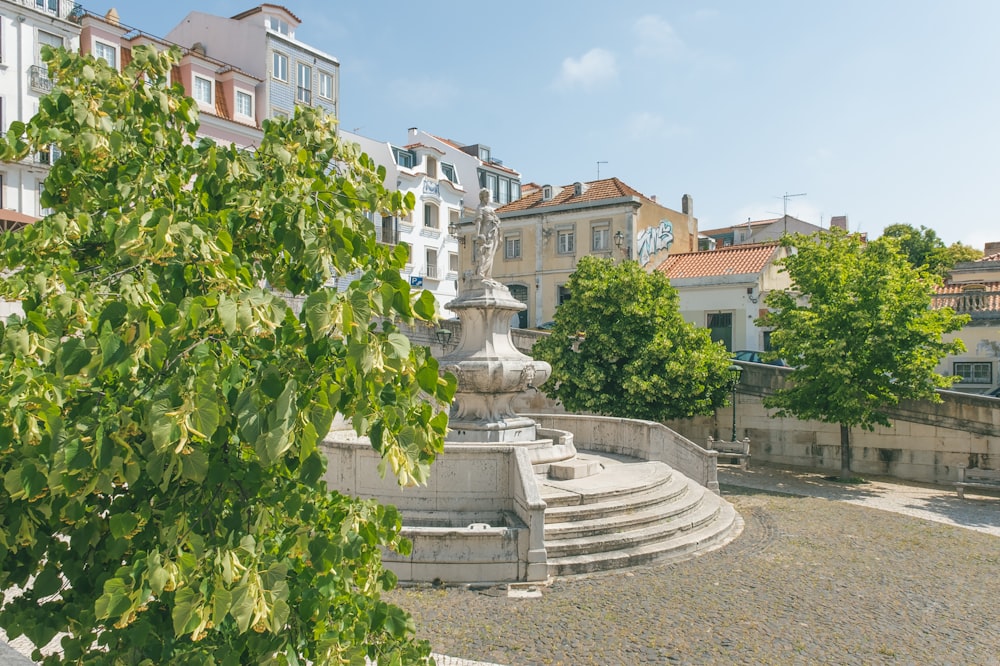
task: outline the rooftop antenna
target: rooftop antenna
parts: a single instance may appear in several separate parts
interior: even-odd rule
[[[788,199],[795,197],[807,196],[805,195],[808,193],[788,194],[787,192],[781,197],[783,200],[783,213],[784,233],[787,234],[787,207]]]
[[[597,161],[597,180],[600,180],[600,165],[602,164],[606,164],[609,162],[605,161]]]

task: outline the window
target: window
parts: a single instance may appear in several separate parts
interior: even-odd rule
[[[525,285],[517,284],[507,285],[511,296],[522,303],[527,304],[528,300],[528,289]],[[513,318],[512,322],[512,326],[516,328],[527,328],[527,309],[519,311]]]
[[[286,36],[290,34],[290,27],[287,22],[275,16],[268,16],[266,19],[266,24],[267,28],[278,33]]]
[[[35,0],[34,4],[38,9],[52,13],[58,13],[59,0]]]
[[[425,276],[431,278],[438,278],[437,251],[434,249],[426,249],[426,269]]]
[[[236,91],[236,113],[248,117],[253,117],[253,101],[252,96],[248,93],[240,91]]]
[[[94,54],[97,59],[103,60],[112,67],[117,69],[117,53],[114,46],[99,41],[95,41],[94,46]]]
[[[436,159],[428,155],[427,160],[427,167],[426,171],[429,178],[437,178],[437,167],[438,163]]]
[[[449,272],[457,273],[459,269],[459,256],[457,252],[449,252]]]
[[[441,168],[443,177],[455,184],[458,182],[456,178],[455,169],[454,165],[446,163],[441,163]]]
[[[42,46],[47,45],[53,48],[58,48],[63,46],[63,40],[60,36],[39,30],[37,34],[37,42],[35,52],[35,64],[44,66],[41,56],[41,50]]]
[[[312,68],[306,64],[298,63],[297,68],[297,93],[296,98],[297,102],[309,105],[312,103]]]
[[[502,205],[510,202],[510,179],[500,179],[499,184],[499,195],[497,199],[498,204]]]
[[[193,96],[198,102],[211,105],[213,103],[212,90],[212,82],[209,80],[198,76],[194,76],[193,89]]]
[[[571,254],[575,253],[575,231],[572,229],[560,229],[557,233],[557,252],[560,254]]]
[[[732,351],[732,334],[733,330],[732,313],[710,313],[707,318],[707,322],[712,342],[722,341],[727,350]]]
[[[498,177],[494,174],[487,173],[485,176],[483,186],[490,191],[491,195],[493,201],[497,201],[498,193]]]
[[[511,181],[511,201],[515,201],[521,198],[520,183],[516,181]]]
[[[571,295],[569,289],[564,285],[559,285],[558,288],[557,301],[559,305],[561,305],[571,299]]]
[[[286,119],[289,117],[287,112],[281,109],[271,109],[271,117],[277,119]]]
[[[452,233],[452,235],[457,235],[460,230],[459,226],[460,222],[460,215],[459,211],[455,209],[451,209],[449,212],[449,233]]]
[[[504,257],[509,260],[520,259],[521,257],[521,234],[519,233],[506,234],[504,241],[505,251]]]
[[[272,74],[273,78],[283,81],[288,81],[288,60],[287,56],[281,53],[275,52],[273,54]]]
[[[610,250],[610,227],[608,223],[600,223],[592,226],[592,252],[604,252]]]
[[[333,100],[333,76],[326,72],[321,71],[318,75],[318,93],[321,98],[329,100]]]
[[[484,162],[490,162],[491,153],[489,148],[485,146],[479,146],[479,159]]]
[[[399,167],[413,168],[414,158],[411,152],[399,149],[394,149],[396,160]]]
[[[992,369],[992,362],[954,362],[953,367],[953,374],[961,378],[960,384],[993,384]]]
[[[438,208],[435,204],[425,203],[424,206],[424,227],[431,228],[438,228],[439,224],[438,215]]]
[[[394,245],[398,243],[398,231],[395,217],[384,215],[381,218],[381,225],[377,232],[377,240],[385,244]]]

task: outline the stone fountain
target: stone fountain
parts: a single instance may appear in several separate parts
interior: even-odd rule
[[[738,533],[742,524],[732,507],[717,495],[716,452],[703,449],[657,423],[596,416],[556,414],[525,415],[516,412],[517,399],[546,382],[552,371],[547,363],[530,358],[514,346],[510,332],[512,316],[527,307],[492,279],[492,262],[500,240],[500,222],[483,188],[477,213],[475,268],[464,275],[457,298],[446,305],[461,320],[461,336],[455,349],[440,359],[442,371],[454,373],[458,381],[443,454],[435,461],[427,487],[401,488],[376,473],[378,457],[367,441],[348,430],[332,430],[323,443],[330,462],[326,479],[331,488],[397,505],[403,514],[404,532],[414,543],[409,557],[387,552],[383,560],[404,581],[444,581],[454,583],[544,581],[554,575],[568,575],[695,555],[726,543]],[[584,436],[587,450],[577,451],[575,437]]]

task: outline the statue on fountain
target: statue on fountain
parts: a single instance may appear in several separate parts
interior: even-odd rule
[[[480,203],[477,209],[476,221],[476,250],[474,274],[488,284],[499,286],[492,279],[492,272],[494,257],[500,242],[500,220],[490,202],[491,194],[489,188],[481,188],[479,195]]]

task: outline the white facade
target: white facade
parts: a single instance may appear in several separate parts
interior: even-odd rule
[[[339,61],[332,56],[295,38],[295,30],[302,22],[287,9],[278,5],[263,4],[229,18],[193,11],[166,35],[166,39],[185,48],[200,49],[209,56],[232,64],[260,81],[255,100],[257,115],[264,118],[292,115],[295,105],[320,107],[336,116],[339,109]]]
[[[401,219],[377,215],[373,219],[378,237],[383,242],[408,244],[410,258],[403,275],[413,287],[426,289],[434,295],[440,315],[447,318],[453,316],[444,306],[456,297],[459,274],[457,240],[448,230],[450,224],[457,224],[462,214],[463,200],[470,198],[464,189],[447,176],[449,163],[443,162],[444,152],[436,148],[422,145],[411,145],[405,149],[347,132],[341,131],[339,135],[342,141],[356,143],[378,164],[386,168],[384,185],[390,189],[413,194],[415,201],[414,209],[409,216]],[[396,163],[401,150],[406,154],[405,166]]]
[[[75,3],[67,0],[0,0],[0,130],[6,132],[14,121],[28,122],[38,111],[39,99],[49,92],[52,84],[41,58],[42,45],[62,46],[70,50],[78,50],[80,27],[75,21]],[[17,163],[0,163],[0,209],[13,210],[32,217],[40,217],[44,214],[39,199],[41,185],[56,154],[52,151],[44,151]]]

